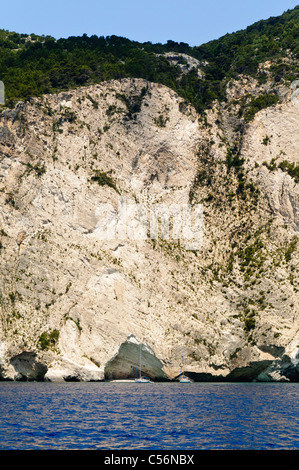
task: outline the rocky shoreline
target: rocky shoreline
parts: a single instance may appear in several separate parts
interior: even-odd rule
[[[139,347],[141,347],[143,356],[142,363],[142,373],[155,382],[178,382],[178,376],[168,376],[163,370],[163,363],[157,359],[152,350],[144,345],[139,345],[135,337],[130,337],[119,349],[118,353],[106,364],[104,370],[99,368],[92,364],[79,365],[71,361],[64,360],[57,364],[53,363],[47,365],[45,358],[34,353],[25,352],[11,359],[10,363],[4,366],[0,375],[0,380],[23,381],[46,381],[50,382],[75,381],[92,382],[96,381],[123,382],[133,382],[136,375]],[[234,369],[225,375],[221,375],[221,368],[218,368],[217,373],[185,370],[184,374],[194,382],[294,382],[299,382],[299,357],[294,359],[282,353],[281,357],[271,360],[258,361],[250,363],[246,366]]]

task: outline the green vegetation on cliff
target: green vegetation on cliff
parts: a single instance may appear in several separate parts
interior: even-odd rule
[[[10,107],[17,101],[47,93],[52,93],[80,86],[96,83],[107,80],[128,77],[142,78],[168,86],[194,105],[198,111],[202,111],[215,99],[225,99],[224,91],[227,80],[240,74],[253,75],[261,81],[265,80],[265,72],[259,69],[259,63],[271,60],[270,72],[274,81],[293,80],[298,72],[297,60],[299,49],[298,40],[299,6],[277,17],[260,21],[245,29],[232,34],[228,34],[216,40],[197,47],[190,47],[187,43],[170,41],[165,44],[140,43],[121,37],[114,36],[102,37],[92,36],[72,37],[56,40],[50,36],[42,36],[22,34],[0,30],[0,79],[5,82],[7,103]],[[167,52],[186,53],[202,62],[203,78],[199,77],[197,70],[191,67],[183,75],[180,68],[163,56]]]

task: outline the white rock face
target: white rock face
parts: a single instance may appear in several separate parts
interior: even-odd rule
[[[287,223],[291,222],[293,227],[298,231],[299,229],[299,189],[293,178],[288,174],[279,168],[279,164],[285,160],[292,164],[298,164],[299,134],[298,130],[299,100],[298,90],[293,91],[297,81],[291,85],[290,90],[282,104],[260,111],[251,125],[246,135],[242,153],[250,161],[251,165],[256,163],[260,165],[259,169],[255,170],[257,183],[267,195],[271,209],[275,216],[280,216],[281,220]],[[270,170],[271,166],[271,162],[277,167],[276,171]]]
[[[111,360],[106,363],[105,370],[105,378],[111,380],[116,379],[118,380],[132,378],[137,378],[140,376],[149,376],[152,378],[160,380],[167,379],[167,375],[163,372],[163,364],[155,355],[153,351],[147,346],[139,343],[137,339],[131,334],[124,343],[121,344],[117,352]]]
[[[281,160],[295,161],[298,135],[296,129],[298,108],[291,89],[282,105],[259,112],[245,133],[242,150],[248,175],[260,191],[258,205],[252,205],[250,188],[242,200],[237,191],[238,178],[226,165],[225,130],[215,122],[228,117],[225,110],[220,117],[217,105],[206,114],[208,125],[169,88],[141,80],[127,80],[110,82],[31,100],[3,113],[0,119],[0,187],[1,273],[0,375],[4,380],[98,380],[131,378],[142,344],[144,373],[157,380],[173,379],[179,374],[182,349],[185,349],[185,370],[196,380],[221,380],[227,377],[244,377],[253,380],[297,380],[298,280],[296,273],[298,249],[294,240],[298,229],[298,186],[291,176],[279,169],[272,172],[261,164],[282,150],[286,153]],[[192,193],[194,203],[202,203],[204,209],[202,246],[195,250],[187,250],[182,240],[171,237],[154,239],[150,237],[150,213],[155,209],[172,205],[181,208],[187,205]],[[121,210],[130,206],[144,210],[147,217],[144,232],[132,215],[126,226]],[[282,355],[292,358],[289,372],[281,366]],[[110,228],[109,238],[104,238],[103,226]],[[267,146],[260,142],[269,133],[270,141]],[[175,217],[170,217],[170,228],[177,227]]]

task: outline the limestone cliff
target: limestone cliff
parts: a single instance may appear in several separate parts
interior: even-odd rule
[[[121,379],[134,376],[141,346],[143,372],[156,380],[176,379],[180,371],[181,354],[184,348],[184,370],[195,380],[299,380],[298,292],[298,183],[291,170],[298,160],[298,95],[296,86],[276,88],[280,102],[257,113],[252,120],[245,122],[240,112],[246,94],[261,93],[258,83],[244,79],[228,86],[226,103],[216,103],[201,117],[169,88],[140,79],[123,79],[21,102],[13,109],[3,111],[0,117],[0,227],[1,241],[0,304],[0,375],[3,380],[90,380]],[[112,225],[119,216],[120,199],[147,208],[203,204],[203,240],[201,246],[190,250],[178,239],[148,236],[138,239],[133,224],[131,235],[102,238],[103,206]]]

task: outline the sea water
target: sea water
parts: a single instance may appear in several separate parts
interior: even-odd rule
[[[233,449],[246,450],[299,449],[299,384],[279,383],[195,383],[191,384],[169,383],[159,383],[145,384],[101,382],[86,383],[12,382],[0,382],[0,449],[37,450],[113,449],[118,450],[127,449],[226,450]]]

